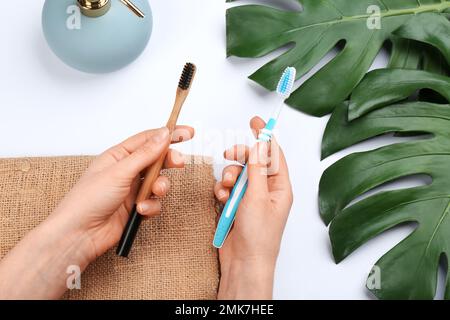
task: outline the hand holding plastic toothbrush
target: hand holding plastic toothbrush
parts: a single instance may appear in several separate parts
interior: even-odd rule
[[[239,199],[235,204],[231,222],[227,220],[225,208],[222,214],[222,222],[229,230],[218,230],[215,239],[220,246],[219,253],[221,268],[221,278],[218,299],[272,299],[274,273],[283,233],[293,201],[293,196],[286,159],[271,132],[281,110],[281,105],[267,124],[261,118],[256,117],[251,120],[250,125],[256,137],[260,141],[251,149],[245,146],[236,146],[225,152],[225,158],[247,164],[244,168],[239,165],[232,165],[225,168],[223,172],[222,181],[217,183],[215,187],[215,194],[220,202],[229,204],[239,190],[239,180],[246,179],[244,191]],[[281,87],[291,90],[295,73],[289,73],[290,77],[283,77],[278,90],[282,91]],[[226,242],[221,245],[220,241],[225,239],[228,235]],[[265,141],[271,140],[270,145]],[[231,224],[235,222],[231,230]]]
[[[232,190],[229,198],[224,208],[218,224],[213,242],[213,245],[217,248],[221,248],[223,245],[230,231],[236,215],[239,206],[246,192],[248,185],[249,172],[248,171],[248,165],[245,165],[236,182]],[[296,77],[296,69],[288,66],[281,77],[276,90],[279,97],[282,99],[280,104],[276,109],[266,125],[257,136],[258,142],[262,142],[260,147],[264,147],[264,143],[271,141],[273,132],[284,103],[284,100],[290,96]],[[260,161],[263,159],[252,159],[256,161]]]
[[[292,204],[293,197],[287,164],[283,152],[274,139],[270,144],[260,142],[252,148],[241,146],[235,146],[225,152],[225,159],[248,163],[249,182],[247,190],[238,208],[234,225],[230,232],[226,241],[219,251],[221,270],[221,276],[218,299],[272,299],[274,271],[283,233]],[[224,204],[230,196],[230,192],[242,170],[242,166],[237,164],[225,168],[222,175],[222,180],[215,185],[215,196]],[[265,126],[265,122],[259,117],[254,117],[249,124],[257,137]],[[270,163],[266,164],[258,159],[264,158],[264,154],[269,155],[271,160],[278,162],[278,169],[267,176],[264,171],[269,170]]]

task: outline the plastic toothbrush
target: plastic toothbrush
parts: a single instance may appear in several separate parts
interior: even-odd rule
[[[217,248],[221,248],[223,245],[233,224],[238,207],[246,191],[248,184],[248,174],[247,165],[245,165],[238,179],[224,208],[219,221],[214,238],[213,245]],[[288,67],[284,72],[278,84],[276,92],[282,101],[278,107],[275,110],[272,116],[267,123],[266,127],[261,131],[258,137],[258,141],[269,142],[272,138],[273,132],[285,101],[290,96],[296,77],[296,69],[292,67]]]

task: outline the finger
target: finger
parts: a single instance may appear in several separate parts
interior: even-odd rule
[[[236,145],[231,148],[226,150],[224,153],[224,158],[231,161],[236,161],[242,164],[246,163],[249,156],[249,147],[245,145]]]
[[[164,176],[159,176],[153,185],[152,188],[152,193],[157,196],[160,197],[164,197],[168,192],[170,188],[170,182],[168,178]]]
[[[251,195],[268,195],[267,173],[268,151],[268,144],[265,142],[258,142],[250,151],[249,160],[247,164],[248,168],[248,193]]]
[[[224,187],[222,183],[218,181],[214,187],[214,193],[217,199],[218,200],[223,203],[225,203],[228,199],[230,195],[230,192],[228,188]]]
[[[139,202],[137,205],[137,209],[139,213],[140,214],[146,217],[153,217],[159,215],[161,211],[162,206],[160,201],[157,199],[150,199]]]
[[[242,170],[242,167],[237,165],[231,165],[226,167],[223,171],[222,176],[222,185],[227,188],[232,188],[236,182]]]
[[[150,137],[148,137],[148,141],[129,155],[114,165],[111,169],[114,173],[116,177],[133,180],[132,179],[139,175],[141,171],[148,167],[163,155],[167,151],[169,143],[169,130],[165,127],[154,131]]]
[[[172,139],[171,143],[173,144],[188,141],[192,139],[194,137],[195,133],[194,128],[193,128],[189,126],[180,125],[175,128],[175,129],[172,135]]]
[[[131,188],[130,193],[127,197],[124,203],[125,208],[127,212],[131,212],[132,209],[135,203],[135,200],[139,190],[140,184],[141,184],[140,177],[136,177],[133,181],[131,185]]]
[[[286,181],[289,179],[289,175],[287,162],[284,153],[282,149],[275,138],[272,138],[269,148],[270,148],[269,152],[270,156],[269,155],[270,165],[274,167],[269,169],[269,173],[268,171],[269,176],[277,177]]]
[[[254,116],[250,121],[250,126],[255,137],[256,138],[258,138],[259,133],[266,125],[265,121],[261,118],[257,116]]]
[[[186,158],[183,154],[178,151],[171,149],[169,149],[165,159],[164,168],[183,168],[186,162]]]
[[[126,157],[130,155],[150,140],[151,140],[156,131],[161,129],[153,129],[151,130],[144,131],[133,136],[113,147],[104,152],[100,157],[112,157],[118,162]],[[188,126],[177,126],[175,129],[172,140],[172,143],[178,143],[181,138],[184,142],[190,139],[194,136],[194,129]]]
[[[268,186],[270,194],[274,196],[270,197],[276,202],[283,206],[290,208],[293,201],[293,194],[289,174],[287,162],[284,154],[274,138],[272,141],[272,152],[271,159],[278,155],[278,167],[274,175],[269,175],[268,182]],[[290,210],[283,210],[281,211],[289,213]],[[271,161],[272,166],[274,161]],[[275,153],[274,150],[278,150]]]

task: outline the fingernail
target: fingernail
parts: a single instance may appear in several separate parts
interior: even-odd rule
[[[166,181],[161,181],[160,184],[160,186],[162,190],[162,192],[166,192],[168,189],[168,185]]]
[[[185,155],[180,152],[176,151],[177,150],[172,150],[171,157],[171,159],[175,165],[183,165],[186,163],[186,159]]]
[[[233,176],[230,172],[226,172],[223,177],[223,180],[226,181],[232,181],[233,177]]]
[[[263,166],[267,164],[268,152],[268,146],[266,142],[258,142],[252,150],[251,150],[249,162],[250,164],[255,165]]]
[[[173,135],[172,140],[178,142],[182,142],[190,139],[192,135],[191,136],[191,132],[187,129],[182,128],[184,129],[176,129]]]
[[[268,154],[268,143],[264,142],[260,142],[258,146],[258,154],[260,158],[260,159],[265,161]]]
[[[230,148],[230,149],[225,150],[224,155],[225,158],[232,158],[234,155],[234,148]]]
[[[259,142],[259,147],[261,151],[262,152],[266,152],[267,154],[268,148],[269,143],[267,142]]]
[[[222,199],[226,198],[228,194],[225,190],[219,190],[218,193],[218,198],[219,200]]]
[[[139,213],[144,213],[150,209],[150,206],[146,203],[139,203],[137,207]]]
[[[169,135],[169,130],[167,127],[163,127],[161,128],[156,130],[156,131],[152,137],[152,139],[155,143],[159,143],[163,142],[167,140]]]

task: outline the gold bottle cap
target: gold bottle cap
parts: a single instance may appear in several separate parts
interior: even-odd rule
[[[78,0],[78,4],[83,14],[90,17],[99,17],[107,13],[111,6],[111,4],[110,0]]]
[[[111,7],[111,0],[77,0],[78,5],[81,11],[85,16],[92,17],[98,17],[102,16],[108,12]],[[139,17],[144,19],[145,14],[135,5],[129,0],[120,0],[124,5],[128,7],[131,11]]]

